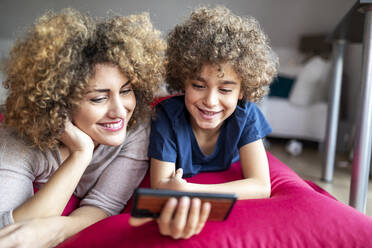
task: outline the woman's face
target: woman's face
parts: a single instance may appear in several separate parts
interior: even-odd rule
[[[129,80],[124,74],[119,71],[118,67],[111,64],[97,64],[95,67],[95,75],[89,80],[88,92],[84,97],[78,107],[73,113],[73,123],[84,132],[90,136],[96,145],[101,144],[112,146],[116,146],[121,144],[125,140],[127,125],[133,113],[136,103],[136,99]]]

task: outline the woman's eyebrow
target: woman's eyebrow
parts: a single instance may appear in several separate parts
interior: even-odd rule
[[[128,80],[128,81],[124,83],[121,87],[122,88],[127,86],[131,84],[131,80]]]
[[[94,89],[92,90],[87,92],[87,94],[94,92],[105,93],[105,92],[109,92],[111,90],[109,89]],[[129,85],[131,82],[129,79],[128,81],[123,84],[120,88],[121,89]]]

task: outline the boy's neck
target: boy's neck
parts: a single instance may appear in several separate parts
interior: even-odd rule
[[[215,149],[220,132],[221,128],[221,126],[218,127],[213,129],[202,129],[191,122],[191,124],[194,135],[201,150],[205,155],[209,155],[212,154]]]

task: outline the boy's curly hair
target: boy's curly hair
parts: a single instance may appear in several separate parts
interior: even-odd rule
[[[16,128],[19,134],[30,139],[32,143],[42,149],[55,147],[58,143],[58,137],[62,134],[66,118],[70,117],[72,110],[79,104],[87,90],[88,82],[94,75],[95,65],[101,63],[115,64],[130,80],[136,97],[137,105],[129,124],[129,128],[149,117],[151,109],[149,104],[153,98],[153,94],[157,91],[165,73],[164,58],[165,43],[160,37],[160,32],[154,29],[150,22],[148,14],[134,15],[123,17],[118,16],[104,19],[94,19],[73,9],[65,9],[58,13],[49,12],[42,16],[29,31],[24,38],[17,41],[5,63],[6,80],[3,85],[10,89],[6,102],[5,125]]]
[[[167,36],[168,47],[166,52],[166,56],[168,61],[167,65],[166,82],[168,91],[172,93],[184,91],[184,83],[186,79],[194,78],[200,73],[202,65],[209,64],[213,64],[230,63],[241,79],[241,90],[243,94],[243,99],[251,101],[258,101],[267,93],[267,89],[273,78],[276,74],[278,63],[277,57],[270,48],[267,37],[261,29],[257,21],[251,17],[240,17],[231,13],[227,8],[220,6],[214,8],[201,7],[192,12],[189,18],[182,24],[177,25]]]

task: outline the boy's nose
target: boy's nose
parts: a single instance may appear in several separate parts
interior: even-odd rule
[[[209,91],[205,98],[204,104],[208,107],[212,107],[218,104],[218,94],[215,92],[211,90],[212,91]]]

